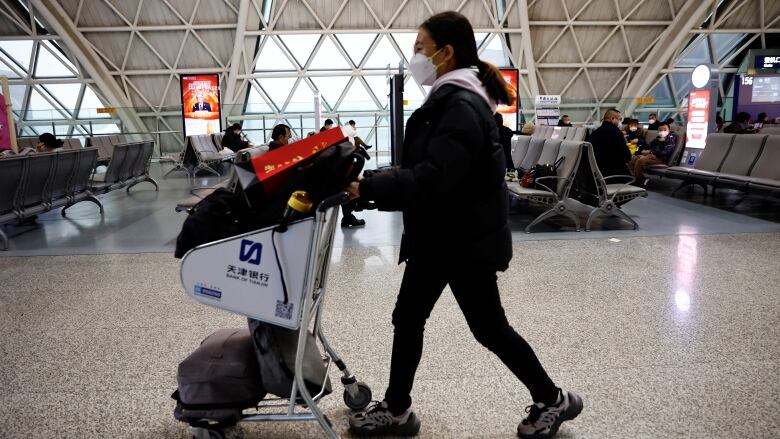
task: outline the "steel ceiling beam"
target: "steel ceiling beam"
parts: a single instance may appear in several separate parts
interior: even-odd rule
[[[132,108],[132,104],[128,98],[110,74],[104,63],[100,59],[61,5],[56,0],[30,0],[30,4],[34,7],[36,11],[49,25],[54,32],[59,35],[68,49],[84,68],[100,90],[109,105],[119,108],[118,113],[124,125],[134,132],[146,132],[145,125]]]
[[[652,49],[621,97],[621,102],[630,102],[625,110],[625,114],[631,114],[637,105],[634,98],[645,95],[661,70],[669,64],[675,51],[688,41],[690,30],[701,25],[714,0],[688,0],[678,12],[673,22],[666,28],[661,39]]]

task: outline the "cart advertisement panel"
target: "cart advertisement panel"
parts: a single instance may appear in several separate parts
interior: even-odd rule
[[[295,329],[300,325],[301,308],[309,249],[315,222],[310,218],[291,224],[284,233],[274,231],[270,228],[200,246],[189,252],[182,260],[181,277],[186,293],[198,302],[283,327]]]
[[[510,105],[499,104],[497,107],[496,112],[502,115],[503,119],[503,124],[514,131],[519,131],[518,121],[519,99],[518,89],[519,83],[519,71],[516,69],[499,69],[501,74],[511,90],[517,98],[514,105],[508,106]]]
[[[195,135],[208,135],[221,132],[219,78],[217,74],[208,75],[181,75],[181,82],[182,112],[185,137]]]

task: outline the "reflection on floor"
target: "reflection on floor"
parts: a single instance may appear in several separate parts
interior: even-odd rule
[[[0,252],[0,256],[18,256],[154,252],[169,253],[173,251],[175,240],[186,214],[173,211],[176,202],[190,196],[191,187],[184,178],[160,179],[160,192],[153,191],[150,185],[139,185],[128,196],[122,189],[99,197],[105,206],[105,217],[101,217],[96,207],[88,202],[70,208],[67,218],[62,218],[57,210],[39,216],[40,227],[34,229],[5,227],[11,237],[10,252]],[[682,193],[679,198],[669,197],[675,182],[654,181],[649,198],[633,200],[623,209],[637,220],[641,228],[635,231],[626,223],[616,218],[597,220],[591,232],[575,232],[569,219],[554,219],[536,226],[531,234],[524,234],[524,227],[543,210],[530,204],[515,203],[510,220],[515,241],[559,239],[594,239],[685,234],[709,234],[775,232],[780,231],[780,201],[758,197],[743,198],[735,192],[722,191],[716,196],[705,199],[700,192]],[[357,214],[368,221],[365,229],[339,231],[336,245],[350,247],[399,245],[402,228],[400,214],[371,211]],[[218,180],[212,178],[197,178],[194,183],[198,187],[214,185]],[[153,175],[159,175],[162,171],[156,166]]]
[[[558,385],[581,393],[586,405],[582,416],[562,428],[558,438],[774,438],[780,436],[780,301],[778,297],[780,233],[624,237],[618,243],[605,239],[516,241],[511,268],[498,276],[508,319],[533,347]],[[178,276],[178,261],[163,253],[20,257],[1,258],[0,278],[0,436],[14,438],[90,437],[121,438],[189,438],[187,428],[172,417],[176,365],[216,328],[243,326],[244,319],[196,303],[182,293]],[[427,324],[425,352],[413,394],[414,405],[423,423],[421,438],[511,438],[529,400],[528,393],[495,357],[474,341],[454,299],[445,292]],[[387,384],[392,330],[389,320],[404,266],[396,265],[397,246],[360,246],[361,231],[355,231],[351,245],[334,250],[324,322],[327,335],[359,378],[370,384],[380,399]],[[229,437],[258,438],[322,438],[315,423],[243,424]],[[346,438],[346,413],[337,376],[333,375],[334,393],[323,400],[324,410]]]

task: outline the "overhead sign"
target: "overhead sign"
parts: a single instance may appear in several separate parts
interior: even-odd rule
[[[757,55],[755,58],[755,62],[754,66],[758,69],[780,69],[780,56],[776,55]]]
[[[703,149],[706,144],[706,139],[708,132],[708,127],[710,107],[710,90],[705,89],[703,90],[692,90],[689,95],[688,100],[688,111],[686,135],[686,148],[694,148]]]
[[[101,114],[110,113],[108,114],[116,113],[116,108],[112,107],[107,107],[103,108],[97,108],[96,112],[99,114]]]
[[[535,107],[559,107],[561,103],[561,95],[537,95],[535,98]]]
[[[193,135],[208,135],[221,132],[219,77],[216,73],[207,75],[181,75],[182,114],[184,121],[184,133],[185,137]]]
[[[651,104],[655,103],[655,98],[651,96],[648,96],[644,97],[639,97],[635,99],[635,102],[639,105],[647,104]]]

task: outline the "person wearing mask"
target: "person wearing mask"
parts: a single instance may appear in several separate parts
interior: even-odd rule
[[[420,421],[412,410],[410,394],[422,352],[425,323],[445,287],[449,286],[476,339],[496,355],[530,391],[534,403],[527,408],[529,415],[518,425],[518,434],[525,439],[553,437],[562,422],[575,418],[582,411],[582,400],[575,393],[562,390],[556,386],[527,342],[510,326],[501,304],[496,272],[506,270],[512,255],[511,232],[508,225],[508,193],[504,179],[506,166],[493,116],[498,102],[512,104],[516,99],[496,67],[479,59],[472,27],[467,18],[459,13],[449,11],[430,16],[419,28],[409,69],[413,77],[419,84],[432,86],[423,104],[408,119],[404,138],[402,163],[398,166],[366,177],[347,187],[352,196],[374,201],[380,210],[403,212],[404,231],[399,260],[407,264],[392,319],[394,331],[389,383],[383,401],[349,419],[350,430],[356,435],[412,436],[419,431]],[[458,215],[450,215],[452,206],[457,206]]]
[[[756,133],[754,129],[749,123],[751,117],[749,113],[743,112],[739,112],[732,123],[725,127],[723,130],[724,133],[737,134],[751,134]]]
[[[756,121],[754,125],[754,128],[757,132],[761,130],[765,124],[769,123],[767,113],[763,112],[762,112],[758,114]]]
[[[636,156],[641,155],[642,151],[648,147],[645,138],[645,132],[639,125],[639,121],[636,119],[631,119],[626,130],[626,139],[629,149],[635,149],[634,155]]]
[[[651,166],[658,164],[667,164],[677,145],[677,134],[670,131],[670,127],[665,124],[661,124],[658,131],[658,135],[650,144],[648,148],[644,150],[638,155],[633,157],[629,165],[632,174],[637,182],[643,187],[646,183],[644,180],[644,170]]]
[[[521,135],[525,135],[529,136],[533,135],[533,134],[535,130],[535,126],[533,122],[528,122],[523,125],[523,126],[520,133]]]
[[[559,120],[559,121],[557,126],[564,127],[571,127],[573,126],[570,121],[570,119],[568,115],[563,115]]]
[[[289,126],[282,124],[278,124],[273,128],[272,133],[272,140],[268,143],[269,150],[273,150],[285,145],[289,144],[290,139],[292,138],[292,134]]]
[[[223,147],[222,154],[226,150],[231,151],[234,153],[242,149],[252,146],[251,143],[242,138],[241,133],[242,126],[238,123],[235,123],[227,128],[221,142],[221,146]]]
[[[39,136],[39,142],[36,146],[36,152],[54,152],[62,150],[62,147],[65,141],[58,139],[51,133],[46,132]]]
[[[673,118],[668,118],[662,123],[668,126],[670,131],[672,132],[676,132],[675,121]],[[659,128],[660,130],[660,125],[662,124],[659,124]]]
[[[654,112],[649,115],[649,121],[648,130],[658,130],[660,123],[657,118],[657,116]]]
[[[506,166],[508,170],[514,169],[514,165],[511,153],[511,143],[514,132],[503,124],[503,117],[500,113],[496,113],[493,115],[499,134],[499,140],[504,151]]]
[[[621,130],[621,112],[613,108],[606,111],[603,118],[601,126],[593,131],[589,137],[589,141],[592,145],[595,157],[599,170],[603,176],[620,175],[628,175],[629,171],[627,165],[631,158],[631,153],[626,142],[626,138]]]

